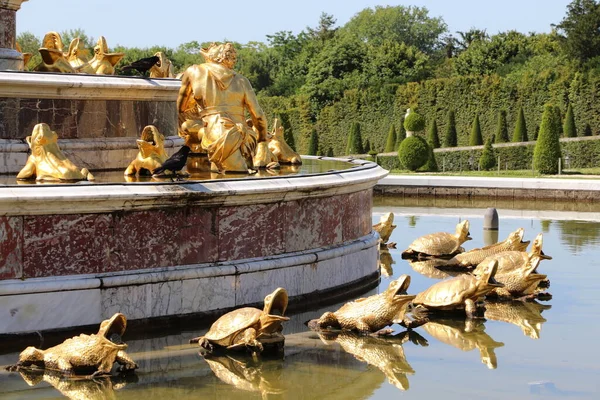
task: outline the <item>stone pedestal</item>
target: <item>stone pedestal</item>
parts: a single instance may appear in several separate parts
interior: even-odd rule
[[[0,0],[0,70],[23,70],[23,55],[15,50],[16,30],[16,11],[19,10],[22,3],[28,0]]]

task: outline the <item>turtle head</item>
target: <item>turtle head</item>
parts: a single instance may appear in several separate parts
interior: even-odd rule
[[[498,261],[495,259],[490,260],[483,267],[483,268],[477,275],[479,278],[478,297],[486,294],[495,288],[504,286],[504,284],[497,282],[494,278],[498,268]]]
[[[531,241],[523,241],[524,232],[524,228],[519,228],[513,232],[508,236],[507,241],[512,249],[516,251],[525,251],[530,242]]]
[[[552,257],[544,254],[542,250],[543,240],[543,234],[539,233],[534,240],[532,246],[531,250],[531,254],[539,255],[541,259],[552,259]]]
[[[469,229],[470,225],[468,220],[465,220],[456,225],[455,235],[458,239],[460,243],[462,243],[468,240],[471,240]]]
[[[125,332],[127,324],[127,319],[123,314],[119,313],[115,313],[111,318],[103,321],[100,325],[97,335],[102,336],[107,339],[113,342],[120,341],[120,339]]]
[[[263,314],[267,315],[284,316],[288,303],[288,296],[287,291],[283,288],[277,288],[270,294],[265,297],[264,302]]]

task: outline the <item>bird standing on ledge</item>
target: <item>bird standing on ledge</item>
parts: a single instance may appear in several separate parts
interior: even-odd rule
[[[155,169],[152,173],[153,177],[161,174],[165,174],[165,171],[169,171],[173,174],[177,175],[176,174],[185,167],[188,155],[192,149],[186,145],[184,145],[175,153],[161,165],[161,167]]]
[[[135,61],[130,64],[125,66],[121,69],[123,72],[130,71],[134,69],[141,73],[144,76],[146,76],[147,71],[159,62],[160,58],[157,56],[153,56],[151,57],[143,58],[139,60]]]

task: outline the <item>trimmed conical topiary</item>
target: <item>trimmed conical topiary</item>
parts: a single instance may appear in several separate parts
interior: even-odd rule
[[[534,168],[542,174],[556,174],[558,171],[558,161],[561,156],[560,139],[560,121],[558,116],[552,105],[545,105],[544,110],[537,140],[534,151]]]
[[[493,169],[496,165],[496,156],[492,144],[492,140],[490,137],[485,143],[482,153],[479,160],[479,166],[480,170],[489,170]]]
[[[506,111],[501,109],[498,113],[497,121],[497,125],[495,137],[495,143],[505,143],[509,141],[508,135],[508,131],[506,117]]]
[[[592,129],[589,123],[586,123],[585,128],[584,126],[583,136],[592,136]]]
[[[472,124],[471,133],[469,139],[469,145],[472,146],[476,146],[483,145],[483,140],[480,125],[479,117],[480,116],[476,115]]]
[[[283,134],[285,142],[295,151],[296,151],[295,141],[292,128],[290,123],[289,122],[289,118],[287,114],[281,114],[279,115],[283,130]]]
[[[428,143],[428,159],[424,166],[421,167],[421,170],[429,172],[437,172],[438,170],[437,162],[436,161],[435,154],[432,147]]]
[[[577,133],[576,128],[574,116],[571,104],[569,104],[567,108],[567,111],[565,117],[563,128],[564,133],[564,137],[577,137]]]
[[[438,134],[438,129],[436,121],[435,122],[435,118],[430,125],[429,127],[427,139],[429,145],[432,149],[439,148],[440,146],[440,142]]]
[[[348,154],[363,154],[364,152],[362,143],[361,130],[360,123],[354,122],[351,127],[350,135],[349,135],[346,152]]]
[[[318,151],[318,140],[319,140],[317,132],[315,129],[313,129],[310,137],[308,149],[308,155],[317,155]]]
[[[370,142],[367,138],[363,147],[363,153],[369,154],[368,153],[371,151],[372,147]]]
[[[457,139],[456,124],[454,111],[450,110],[448,113],[448,121],[446,127],[444,138],[443,147],[457,147]]]
[[[520,107],[518,116],[517,120],[513,134],[512,142],[524,142],[528,141],[526,123],[524,115],[523,109],[524,108]]]
[[[329,147],[326,154],[327,157],[334,157],[334,152],[332,147]]]
[[[404,121],[404,119],[402,119],[399,132],[397,134],[397,138],[395,150],[396,152],[401,143],[406,137],[406,130],[405,130],[403,125]]]
[[[386,144],[384,149],[384,153],[393,152],[396,150],[397,137],[396,132],[394,125],[391,125],[386,139]]]
[[[400,163],[402,167],[411,171],[415,171],[424,165],[428,161],[429,155],[429,147],[425,139],[419,136],[410,136],[403,140],[399,147],[398,156]]]

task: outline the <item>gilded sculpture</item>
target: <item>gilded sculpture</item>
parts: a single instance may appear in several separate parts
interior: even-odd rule
[[[171,61],[167,57],[165,53],[160,51],[153,56],[158,57],[158,62],[153,65],[149,70],[149,74],[150,78],[174,78],[175,76],[173,70],[173,66]]]
[[[124,174],[127,175],[132,175],[147,172],[149,175],[153,171],[158,168],[166,161],[168,157],[164,147],[164,135],[153,125],[147,125],[142,131],[140,139],[136,140],[139,150],[139,151],[135,159],[128,166]]]
[[[70,65],[78,72],[89,74],[94,74],[95,72],[89,63],[88,51],[85,49],[83,41],[80,40],[80,38],[74,38],[71,42],[68,51],[65,56]]]
[[[94,180],[93,176],[86,168],[78,169],[64,154],[58,146],[58,136],[56,132],[51,130],[49,126],[44,123],[35,125],[31,136],[27,136],[26,140],[31,150],[31,152],[26,164],[17,176],[17,180],[35,179],[39,181],[48,181],[67,180],[71,181],[82,180]]]
[[[428,334],[441,342],[459,349],[466,352],[479,349],[481,362],[491,369],[497,369],[497,357],[495,353],[496,348],[504,346],[504,343],[496,341],[485,332],[485,326],[482,320],[478,319],[470,319],[464,320],[460,319],[440,318],[433,318],[423,328]]]
[[[394,220],[394,215],[391,211],[381,216],[380,222],[374,225],[373,226],[373,230],[379,233],[380,237],[380,246],[395,248],[395,243],[388,243],[388,242],[393,231],[397,226],[393,224]]]
[[[506,322],[517,326],[522,330],[523,334],[533,339],[539,339],[543,323],[547,321],[541,314],[544,310],[551,309],[550,305],[541,304],[535,301],[522,301],[514,300],[509,302],[486,301],[486,309],[484,314],[484,318],[489,320]]]
[[[389,277],[393,275],[393,269],[392,265],[396,263],[395,262],[392,257],[388,248],[386,247],[384,248],[380,247],[379,252],[379,265],[381,274],[386,277]]]
[[[542,259],[537,255],[530,257],[526,264],[519,268],[508,271],[504,271],[496,273],[495,278],[498,282],[502,283],[503,287],[494,288],[489,294],[492,297],[496,297],[502,299],[508,299],[519,298],[527,300],[538,297],[538,285],[548,276],[534,272]],[[545,297],[549,294],[543,293]],[[473,274],[478,274],[480,270]],[[495,259],[491,262],[497,262]]]
[[[290,319],[284,315],[287,308],[288,298],[286,290],[278,287],[275,291],[265,297],[263,310],[250,307],[241,308],[230,312],[222,316],[215,322],[204,336],[191,339],[189,343],[198,343],[207,353],[217,349],[238,350],[247,350],[255,354],[261,353],[266,345],[282,351],[285,338],[282,334],[282,323]]]
[[[497,262],[489,262],[484,267],[481,274],[477,275],[465,274],[446,280],[436,283],[424,291],[416,295],[412,302],[416,306],[420,306],[429,311],[446,311],[463,310],[468,317],[478,317],[480,313],[477,302],[493,290],[503,285],[494,279],[497,269]]]
[[[390,383],[399,389],[404,391],[409,389],[409,382],[406,375],[416,373],[406,359],[402,345],[408,341],[410,336],[405,331],[397,336],[376,337],[369,335],[362,335],[349,331],[342,331],[334,333],[328,332],[322,332],[319,334],[322,341],[327,343],[332,342],[338,343],[344,351],[351,354],[360,361],[364,362],[377,368],[385,375]],[[420,342],[428,345],[425,339],[421,337]],[[418,335],[415,331],[409,334]]]
[[[410,321],[405,314],[408,305],[416,296],[406,294],[411,280],[409,275],[403,275],[391,282],[387,290],[381,293],[365,298],[361,298],[347,303],[335,312],[326,312],[318,319],[309,321],[308,325],[311,329],[320,330],[331,328],[356,331],[365,334],[374,333],[383,334],[390,333],[391,329],[382,329],[396,322],[405,327],[416,327],[426,322],[426,320]]]
[[[441,264],[441,266],[450,267],[474,267],[481,263],[485,259],[490,256],[508,251],[516,251],[520,252],[525,250],[529,244],[529,241],[523,241],[524,229],[520,228],[509,234],[506,240],[480,248],[473,249],[466,252],[457,254],[451,259]]]
[[[247,173],[249,169],[254,166],[253,158],[258,144],[267,140],[267,124],[265,115],[257,100],[250,83],[247,79],[233,70],[237,57],[236,51],[231,43],[213,44],[207,49],[202,49],[201,52],[206,59],[205,63],[189,67],[181,76],[182,82],[177,101],[177,109],[180,117],[181,129],[185,134],[195,135],[208,156],[213,171]],[[253,129],[247,125],[245,115],[246,111],[251,118]]]
[[[33,68],[33,71],[44,72],[76,73],[76,71],[69,62],[63,52],[63,43],[60,34],[52,31],[47,33],[42,40],[42,46],[39,51],[42,58],[42,62]]]
[[[286,142],[284,136],[284,128],[276,117],[273,122],[273,127],[268,146],[271,151],[277,158],[280,163],[287,164],[303,164],[300,155],[291,148]]]
[[[465,220],[457,224],[454,234],[443,232],[439,232],[423,236],[418,238],[409,245],[409,248],[402,253],[402,259],[427,258],[431,256],[438,257],[452,256],[465,250],[460,246],[466,241],[472,239],[469,235],[469,221]]]
[[[15,42],[15,49],[23,55],[23,70],[26,71],[28,70],[27,65],[29,62],[32,56],[32,53],[23,53],[21,46],[20,47],[19,43]]]
[[[125,53],[109,53],[108,45],[104,36],[100,36],[94,49],[94,56],[89,62],[89,66],[93,69],[94,73],[100,75],[113,75],[115,72],[115,65],[124,57]]]
[[[67,375],[83,373],[92,373],[92,377],[110,374],[115,362],[121,365],[120,370],[125,371],[135,370],[138,366],[125,352],[127,345],[122,342],[121,338],[126,329],[127,321],[123,314],[116,313],[109,319],[102,322],[97,334],[88,335],[84,334],[68,339],[61,344],[45,350],[41,350],[31,346],[26,348],[20,355],[17,365],[8,368],[12,371],[33,366],[49,370],[58,371]]]

